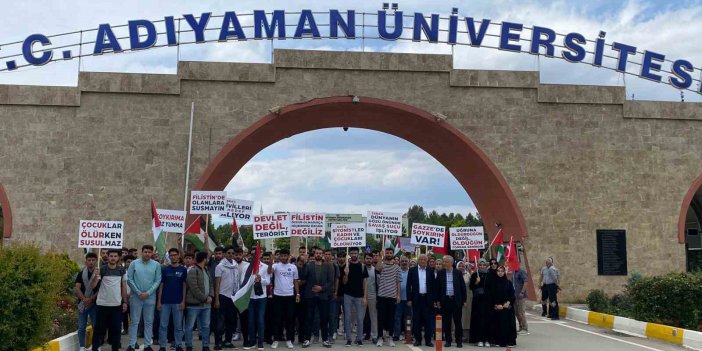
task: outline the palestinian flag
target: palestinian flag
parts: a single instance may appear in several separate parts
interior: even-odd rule
[[[400,241],[400,236],[387,236],[385,239],[384,248],[390,248],[394,249],[394,256],[398,256],[402,254],[401,242]]]
[[[447,226],[444,238],[444,242],[442,246],[433,247],[431,250],[435,257],[437,258],[442,257],[449,254],[449,229]]]
[[[504,248],[503,244],[504,242],[502,229],[500,229],[491,242],[489,247],[490,257],[496,259],[499,264],[504,258]]]
[[[245,252],[248,251],[245,245],[242,237],[239,231],[235,216],[233,216],[232,227],[232,236],[231,241],[233,246],[237,247],[241,247]]]
[[[152,231],[154,239],[156,252],[159,254],[159,257],[165,257],[166,251],[165,234],[162,229],[160,220],[158,216],[156,206],[152,198],[151,200],[151,205],[152,227]]]
[[[507,248],[505,255],[508,267],[510,272],[513,272],[521,268],[515,244],[511,236],[509,245]]]
[[[248,307],[251,296],[253,292],[255,277],[259,270],[261,253],[260,242],[257,242],[255,254],[253,262],[248,266],[243,281],[246,283],[238,289],[233,298],[234,305],[240,313],[245,311]]]
[[[208,249],[212,253],[216,247],[216,244],[210,233],[208,233],[207,228],[207,223],[206,218],[201,215],[196,218],[196,219],[185,231],[185,239],[187,240],[196,247],[198,251],[203,252],[205,251],[206,244]]]

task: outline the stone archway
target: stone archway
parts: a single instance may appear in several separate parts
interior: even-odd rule
[[[505,232],[523,240],[528,234],[525,222],[514,195],[494,163],[470,140],[461,132],[449,123],[426,111],[402,103],[361,96],[356,104],[351,96],[321,98],[286,106],[265,116],[230,140],[210,162],[195,186],[195,190],[222,190],[239,170],[257,153],[273,143],[296,134],[317,129],[337,127],[363,128],[384,132],[404,139],[416,145],[434,157],[452,173],[470,196],[485,222],[490,235],[496,232],[494,224],[500,224]]]

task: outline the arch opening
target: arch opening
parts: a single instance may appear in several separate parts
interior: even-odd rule
[[[686,261],[686,267],[687,271],[697,271],[702,270],[702,175],[695,180],[685,196],[680,211],[678,227],[678,242],[685,245]]]
[[[0,184],[0,239],[5,238],[10,238],[12,234],[12,214],[10,205],[8,197],[2,184]]]

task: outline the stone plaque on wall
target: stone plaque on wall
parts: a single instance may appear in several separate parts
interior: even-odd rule
[[[626,234],[626,230],[596,230],[597,240],[598,275],[613,276],[620,275],[627,276],[627,259]]]

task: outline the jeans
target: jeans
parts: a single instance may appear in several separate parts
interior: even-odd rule
[[[264,322],[266,310],[266,302],[267,298],[255,299],[251,298],[249,303],[248,310],[248,339],[249,345],[253,345],[257,341],[257,345],[262,345],[264,338]]]
[[[193,330],[196,319],[198,326],[199,332],[202,339],[202,347],[209,347],[210,321],[210,317],[211,309],[209,305],[204,307],[186,307],[185,340],[186,348],[193,348]]]
[[[403,328],[406,323],[406,318],[412,316],[412,308],[407,305],[407,300],[401,300],[400,304],[396,305],[395,315],[394,330],[394,336],[399,338],[402,334]]]
[[[153,325],[155,309],[155,295],[151,295],[146,300],[142,300],[135,294],[130,295],[130,318],[132,322],[129,329],[129,346],[135,347],[137,340],[138,321],[140,320],[143,313],[144,327],[144,347],[148,347],[152,344],[153,332]]]
[[[312,332],[312,325],[308,322],[313,320],[317,310],[319,313],[320,319],[321,337],[323,341],[330,341],[329,336],[330,336],[328,328],[329,306],[330,308],[329,300],[321,299],[317,296],[312,298],[306,298],[307,312],[307,322],[304,329],[305,331],[304,340],[310,340]]]
[[[173,345],[180,347],[183,340],[183,312],[179,308],[180,304],[162,304],[160,314],[159,343],[159,345],[166,345],[168,338],[167,336],[168,332],[168,328],[171,315],[173,316],[174,339]]]
[[[363,306],[363,298],[359,297],[353,297],[349,295],[344,295],[344,325],[346,340],[348,341],[352,341],[352,328],[353,330],[352,312],[354,308],[356,312],[356,328],[357,332],[356,337],[356,341],[362,341],[363,337],[365,310],[365,306]]]
[[[95,303],[88,308],[86,308],[83,312],[78,314],[78,329],[77,333],[79,341],[79,347],[85,347],[86,331],[87,322],[88,316],[92,325],[95,326],[96,322],[96,315],[97,311]]]

